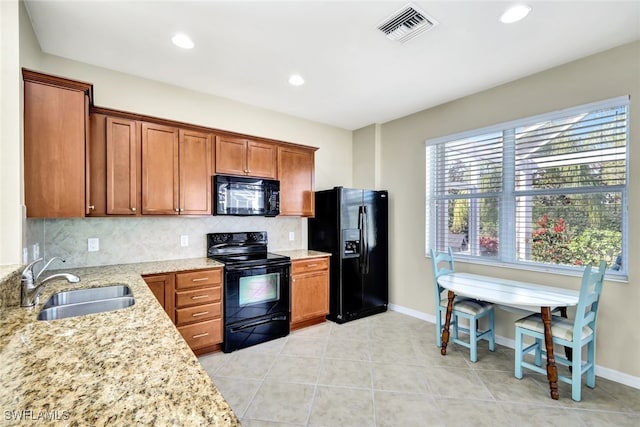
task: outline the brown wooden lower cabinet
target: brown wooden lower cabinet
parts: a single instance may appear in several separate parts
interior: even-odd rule
[[[291,330],[297,329],[319,323],[324,322],[329,311],[329,257],[314,258],[292,261],[291,274]]]
[[[196,355],[204,354],[210,352],[220,350],[223,339],[222,300],[223,296],[222,283],[223,279],[222,268],[210,269],[142,276],[145,281],[170,317],[185,340]]]
[[[173,273],[168,274],[146,275],[142,277],[158,301],[165,310],[165,311],[173,322],[175,322],[174,315],[174,304],[173,300],[174,290],[174,285],[175,277]]]

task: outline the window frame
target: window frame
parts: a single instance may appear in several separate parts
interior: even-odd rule
[[[593,112],[599,110],[626,107],[626,124],[625,183],[622,192],[621,208],[622,212],[622,268],[619,272],[610,270],[608,265],[607,280],[628,282],[628,260],[629,218],[628,214],[629,198],[629,188],[630,114],[629,109],[630,99],[629,94],[604,100],[497,124],[425,140],[425,162],[426,166],[425,189],[425,257],[430,258],[430,249],[436,247],[437,228],[443,224],[436,224],[436,214],[432,197],[433,185],[437,173],[443,173],[443,171],[431,167],[429,152],[432,146],[494,133],[513,133],[518,128],[525,127],[547,121],[556,120],[569,116]],[[577,276],[582,274],[582,267],[557,264],[549,264],[515,259],[515,255],[509,257],[501,253],[499,258],[458,253],[457,258],[467,263],[487,265],[523,270],[545,272],[564,275]],[[500,208],[498,216],[499,235],[501,239],[506,236],[511,240],[517,233],[514,222],[509,216],[514,210],[502,208],[510,205],[515,206],[519,193],[513,184],[515,177],[515,165],[505,164],[502,171],[502,189],[497,195]],[[479,197],[494,197],[497,193],[484,193]],[[507,149],[515,152],[515,142]],[[514,230],[502,230],[511,225]],[[503,144],[507,144],[507,140],[503,138]],[[468,201],[474,198],[463,198]],[[438,162],[435,158],[431,162]]]

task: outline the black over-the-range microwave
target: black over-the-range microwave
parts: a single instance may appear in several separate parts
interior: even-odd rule
[[[214,215],[261,216],[273,217],[279,214],[279,205],[280,185],[279,181],[259,178],[243,177],[224,175],[215,175],[213,178],[213,189],[214,211]]]

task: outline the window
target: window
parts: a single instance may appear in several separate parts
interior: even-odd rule
[[[441,251],[449,247],[462,258],[477,259],[483,262],[549,269],[556,271],[575,269],[582,265],[594,264],[601,259],[607,260],[611,273],[626,277],[627,265],[627,197],[628,96],[428,141],[426,152],[427,171],[426,246]]]

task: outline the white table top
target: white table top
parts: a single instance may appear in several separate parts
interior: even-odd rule
[[[557,307],[574,306],[578,304],[579,296],[579,291],[541,285],[467,273],[453,273],[438,277],[438,282],[443,288],[453,291],[456,295],[468,297],[503,305],[517,307]]]

